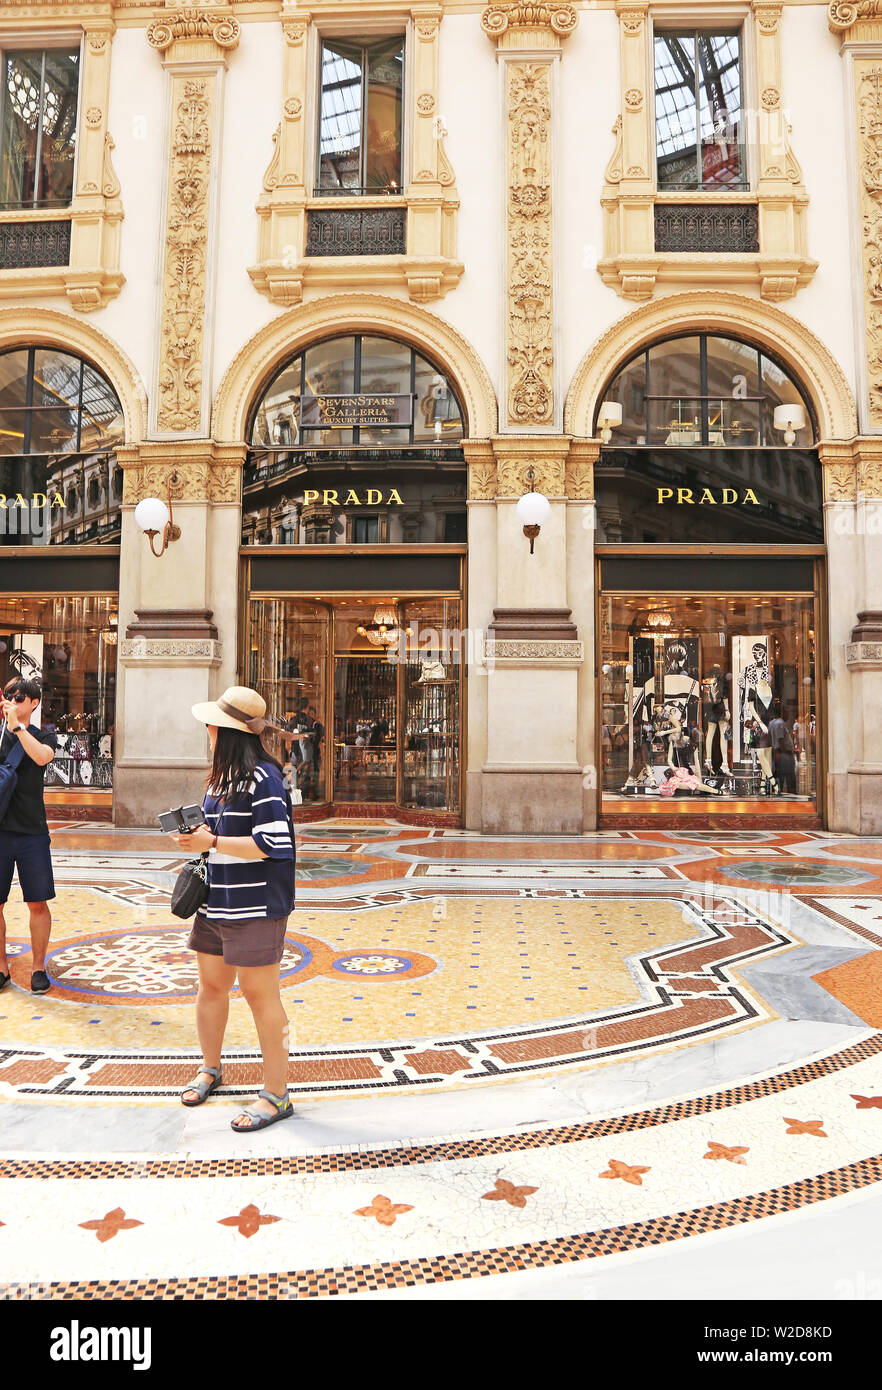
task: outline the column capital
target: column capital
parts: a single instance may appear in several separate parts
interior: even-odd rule
[[[499,0],[482,11],[481,26],[486,35],[503,47],[515,48],[534,47],[557,47],[560,40],[569,36],[577,27],[579,17],[575,5],[554,0]]]
[[[165,63],[221,60],[226,65],[226,54],[238,46],[241,28],[231,9],[216,0],[197,0],[196,4],[182,5],[176,0],[166,0],[165,6],[147,27],[146,35],[149,45],[159,53]]]

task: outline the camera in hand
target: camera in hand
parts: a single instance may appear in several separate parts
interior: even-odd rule
[[[159,814],[158,819],[162,830],[166,833],[180,834],[189,833],[205,823],[205,817],[201,806],[193,804],[176,808]]]

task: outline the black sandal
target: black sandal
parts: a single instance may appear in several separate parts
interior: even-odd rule
[[[12,976],[8,973],[4,973],[0,972],[0,992],[9,984]]]

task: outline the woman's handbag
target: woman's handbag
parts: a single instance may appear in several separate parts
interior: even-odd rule
[[[209,895],[208,868],[208,856],[206,852],[197,858],[189,861],[179,873],[171,897],[171,912],[179,918],[186,919],[192,918],[206,902]]]

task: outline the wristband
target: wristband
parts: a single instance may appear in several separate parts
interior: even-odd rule
[[[211,848],[213,850],[217,850],[218,839],[218,835],[215,833],[213,836]]]

